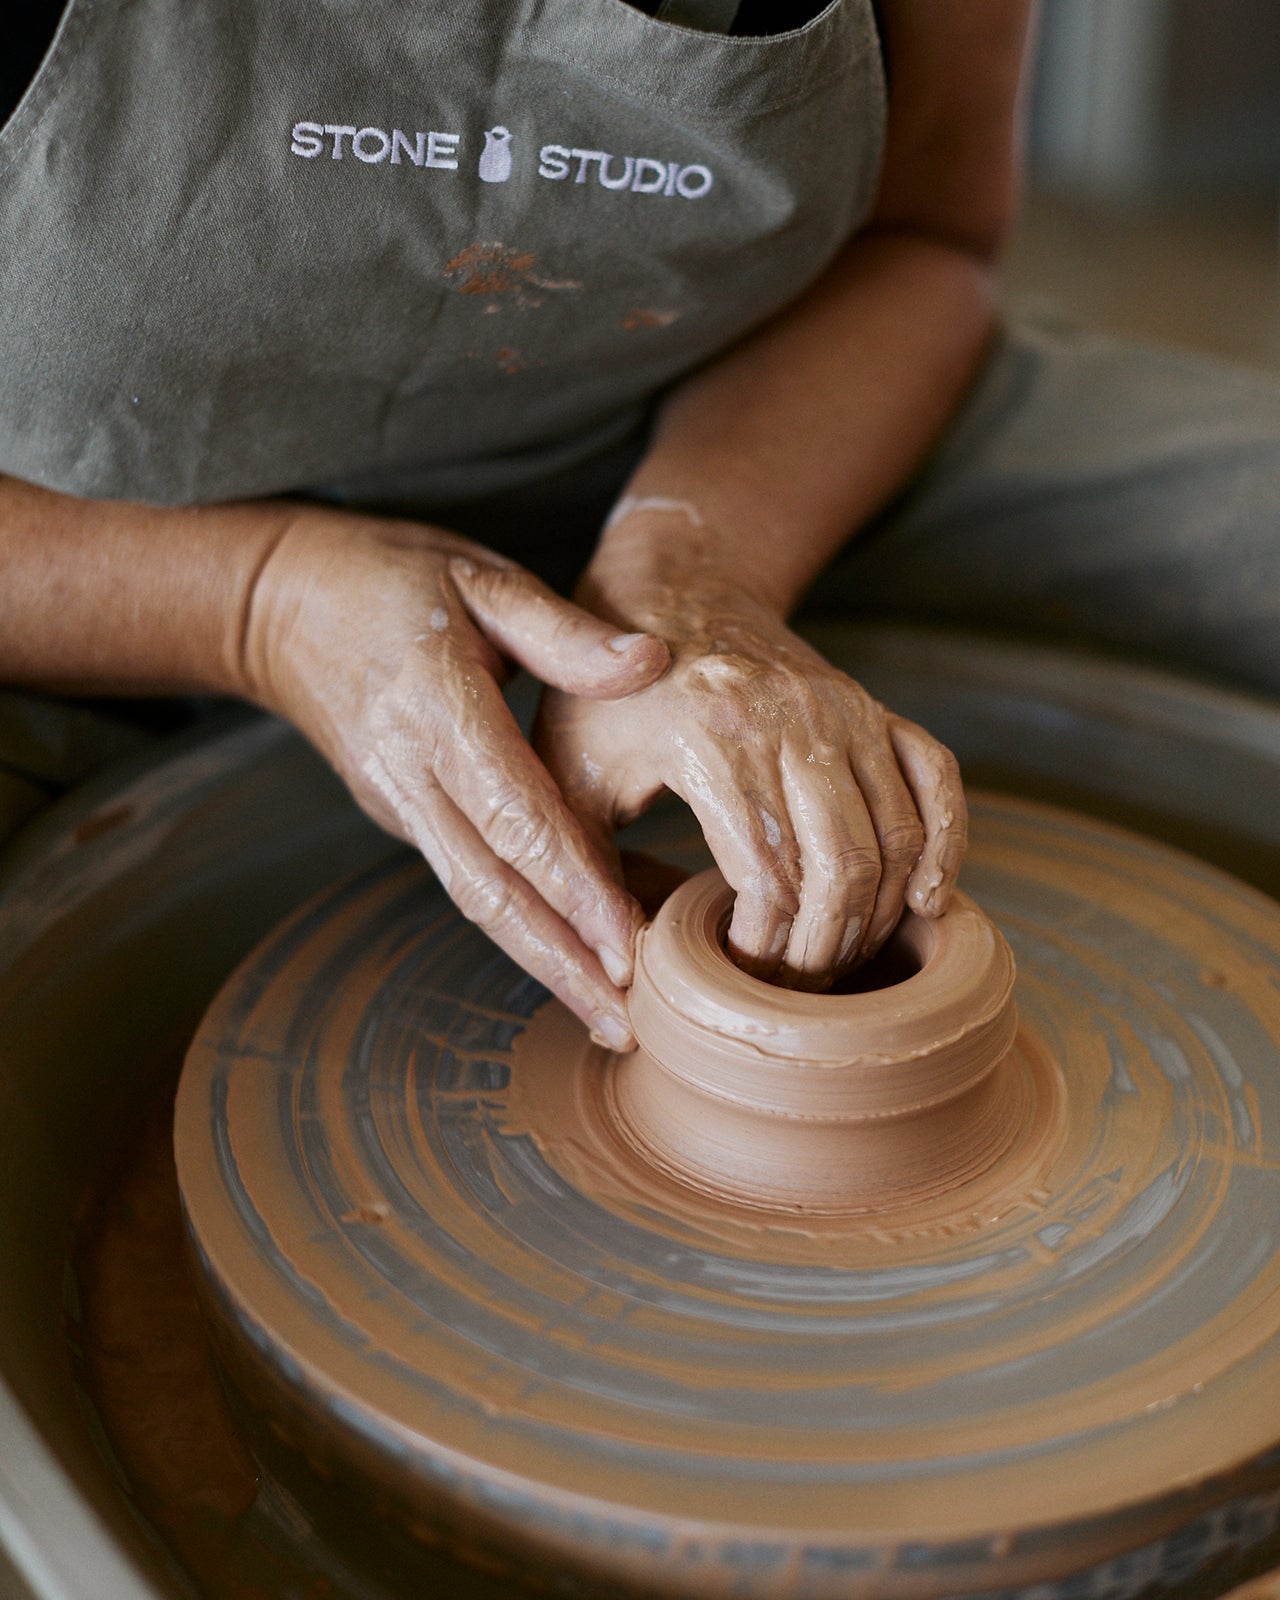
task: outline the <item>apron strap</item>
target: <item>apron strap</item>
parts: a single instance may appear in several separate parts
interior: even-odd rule
[[[656,12],[656,19],[706,32],[726,34],[731,33],[740,5],[740,0],[662,0]]]

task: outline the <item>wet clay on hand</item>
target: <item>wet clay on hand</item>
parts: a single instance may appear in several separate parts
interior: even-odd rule
[[[602,1040],[619,1049],[630,1046],[622,991],[630,983],[638,909],[612,873],[607,855],[580,825],[521,732],[500,691],[512,661],[544,682],[588,699],[624,697],[662,675],[668,664],[667,648],[657,639],[611,627],[559,596],[524,568],[444,529],[307,507],[294,507],[258,572],[243,628],[244,692],[296,724],[332,763],[367,813],[393,834],[416,846],[461,910],[567,1003]]]
[[[948,1191],[993,1163],[1008,1146],[1024,1110],[1020,1076],[1004,1069],[1016,1029],[1013,956],[996,928],[967,895],[957,894],[944,918],[929,921],[907,912],[881,957],[852,993],[816,994],[773,987],[739,970],[724,949],[734,896],[719,873],[711,870],[679,887],[641,936],[628,1010],[641,1049],[617,1062],[611,1080],[620,1123],[653,1159],[693,1184],[742,1202],[808,1211],[878,1209]]]
[[[646,583],[617,580],[599,594],[586,585],[587,600],[607,615],[658,634],[671,647],[672,667],[660,680],[607,708],[570,693],[547,694],[534,741],[573,810],[599,838],[637,817],[666,789],[684,798],[698,819],[713,857],[736,893],[726,937],[734,959],[754,976],[795,988],[822,989],[880,948],[906,905],[927,918],[945,911],[966,847],[966,809],[958,768],[950,753],[918,725],[897,716],[790,630],[782,619],[745,589],[706,571],[686,551],[680,567]]]

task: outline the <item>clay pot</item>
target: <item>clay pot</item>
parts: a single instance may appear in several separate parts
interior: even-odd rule
[[[641,938],[630,1011],[640,1050],[615,1062],[611,1097],[623,1133],[664,1169],[700,1189],[763,1207],[821,1212],[888,1208],[955,1187],[996,1161],[1013,1137],[1019,1103],[1001,1071],[1017,1031],[1013,957],[999,931],[968,897],[959,893],[945,917],[928,921],[908,912],[877,960],[854,977],[858,992],[814,994],[781,988],[744,974],[724,948],[734,895],[718,872],[709,870],[675,891]]]

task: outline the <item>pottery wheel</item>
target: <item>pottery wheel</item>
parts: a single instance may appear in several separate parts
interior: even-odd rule
[[[963,883],[1015,953],[1018,1029],[1008,1061],[1019,1102],[1016,1125],[994,1164],[937,1192],[841,1212],[774,1211],[680,1183],[620,1133],[608,1090],[616,1064],[547,993],[463,922],[423,867],[400,859],[336,886],[283,925],[231,978],[187,1058],[177,1111],[178,1168],[200,1288],[221,1361],[254,1426],[411,1546],[435,1540],[574,1592],[815,1597],[971,1593],[1051,1581],[1102,1562],[1092,1595],[1134,1593],[1154,1576],[1131,1552],[1213,1556],[1225,1505],[1274,1506],[1280,1409],[1280,906],[1211,868],[1137,836],[1050,808],[978,795]]]

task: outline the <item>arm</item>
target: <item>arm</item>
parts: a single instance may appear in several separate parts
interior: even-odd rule
[[[789,633],[782,621],[835,550],[911,478],[972,381],[994,331],[995,261],[1014,209],[1017,174],[1016,106],[1030,0],[882,0],[880,12],[892,83],[882,190],[870,222],[806,296],[670,396],[651,445],[582,579],[578,598],[604,618],[660,633],[673,648],[674,672],[634,701],[635,739],[564,697],[549,697],[541,736],[550,762],[577,812],[599,832],[636,814],[664,785],[685,794],[738,896],[730,939],[738,957],[762,975],[818,986],[887,937],[906,898],[924,915],[942,912],[963,856],[963,800],[950,756],[921,730],[892,717]]]
[[[933,445],[978,369],[994,329],[997,258],[1014,215],[1017,189],[1016,105],[1030,0],[881,0],[880,17],[891,77],[890,113],[881,188],[872,217],[818,284],[796,304],[670,396],[651,450],[626,495],[694,502],[706,525],[698,548],[729,571],[741,571],[744,540],[749,541],[753,591],[761,601],[785,613],[846,539],[905,484]],[[591,574],[603,575],[636,535],[617,525],[603,540]]]
[[[662,673],[669,658],[657,640],[620,632],[556,596],[524,570],[445,530],[278,501],[177,510],[77,499],[0,478],[0,680],[57,689],[156,693],[181,689],[240,694],[290,718],[332,762],[371,817],[420,848],[460,907],[575,1010],[605,1042],[624,1048],[631,1040],[622,1001],[639,913],[521,735],[499,692],[507,658],[577,695],[624,696]]]

